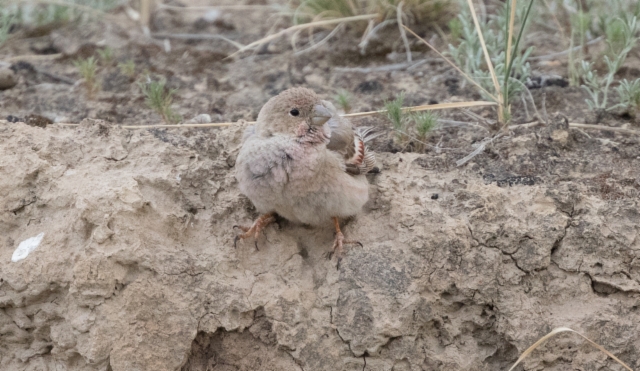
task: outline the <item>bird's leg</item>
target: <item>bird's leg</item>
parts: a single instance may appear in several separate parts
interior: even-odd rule
[[[332,217],[336,231],[336,234],[333,246],[333,255],[335,255],[337,259],[338,265],[338,269],[342,258],[343,246],[344,244],[363,245],[359,241],[353,240],[345,240],[343,233],[341,231],[339,221],[337,217]]]
[[[255,221],[251,227],[240,226],[236,225],[232,228],[237,228],[241,229],[244,233],[236,236],[234,240],[234,247],[236,247],[237,241],[244,238],[253,237],[255,241],[255,247],[258,251],[257,240],[260,233],[266,226],[275,221],[275,213],[268,213],[262,215]]]

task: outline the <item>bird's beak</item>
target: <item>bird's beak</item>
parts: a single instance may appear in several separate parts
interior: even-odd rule
[[[321,126],[327,122],[332,116],[331,111],[324,106],[320,104],[318,104],[314,106],[314,111],[313,116],[311,119],[313,125],[316,126]]]

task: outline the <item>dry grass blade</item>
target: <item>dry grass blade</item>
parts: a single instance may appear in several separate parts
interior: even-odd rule
[[[167,39],[190,40],[222,40],[230,44],[239,49],[246,47],[244,45],[220,35],[208,34],[190,34],[182,33],[178,34],[162,33],[152,33],[150,37],[161,39],[165,38]]]
[[[25,61],[29,60],[34,61],[46,60],[44,61],[53,60],[61,57],[64,55],[61,53],[55,53],[57,54],[37,55],[23,55],[0,59],[1,60],[5,62],[11,62],[23,60]]]
[[[490,93],[479,84],[472,78],[463,71],[450,60],[447,58],[434,47],[406,26],[402,26],[415,37],[417,38],[426,45],[437,54],[444,60],[465,77],[469,82],[473,84],[480,89],[492,99],[498,102],[498,98],[494,95]]]
[[[507,42],[506,61],[505,66],[508,66],[510,62],[512,45],[512,36],[514,33],[514,25],[515,21],[516,11],[517,0],[511,0],[510,9],[510,15],[507,36],[508,41]]]
[[[537,341],[531,346],[523,352],[516,362],[508,371],[511,371],[523,360],[527,357],[538,347],[547,340],[552,337],[559,333],[566,332],[571,332],[577,334],[587,341],[592,345],[613,359],[628,370],[633,371],[630,367],[623,362],[611,353],[601,346],[588,338],[584,335],[572,329],[565,327],[560,327],[554,329],[549,333],[541,338]]]
[[[502,112],[504,108],[502,104],[503,100],[500,85],[491,60],[477,16],[475,9],[473,5],[472,0],[468,0],[468,3],[478,36],[480,42],[482,47],[485,60],[488,69],[492,78],[493,83],[496,90],[498,100],[499,104],[499,116],[501,120],[503,117],[503,112]]]
[[[163,8],[168,9],[179,11],[192,11],[211,10],[215,10],[219,9],[228,11],[229,10],[250,10],[263,9],[276,10],[275,6],[267,5],[222,5],[200,6],[175,6],[163,4],[158,4],[159,8]]]
[[[595,125],[576,123],[569,123],[569,126],[575,128],[589,129],[607,131],[611,131],[635,135],[640,135],[640,131],[636,130],[618,127],[614,127],[599,125]]]
[[[373,19],[379,16],[375,14],[368,14],[364,15],[332,19],[297,25],[290,27],[251,43],[239,50],[226,57],[225,59],[231,58],[238,54],[278,38],[288,33],[315,27],[318,27],[342,23]]]
[[[402,39],[405,47],[407,58],[407,62],[410,63],[412,62],[412,57],[408,39],[405,32],[403,23],[402,18],[403,13],[402,12],[402,6],[404,5],[404,1],[400,1],[400,2],[397,7],[397,20]]]
[[[482,106],[490,106],[498,104],[494,102],[480,101],[471,101],[469,102],[457,102],[426,105],[407,107],[403,108],[404,111],[411,112],[423,111],[432,110],[449,109],[456,108],[475,107]],[[343,117],[356,117],[367,116],[376,114],[385,113],[387,110],[377,110],[379,111],[374,111],[355,113],[340,115]]]

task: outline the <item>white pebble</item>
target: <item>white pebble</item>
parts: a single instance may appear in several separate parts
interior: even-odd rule
[[[12,262],[16,262],[24,259],[33,251],[38,247],[44,237],[44,233],[41,233],[36,236],[29,238],[21,242],[18,247],[14,252],[11,259]]]

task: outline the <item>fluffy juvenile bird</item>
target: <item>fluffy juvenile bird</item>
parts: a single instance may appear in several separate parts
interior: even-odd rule
[[[275,220],[275,213],[293,222],[317,226],[333,221],[336,231],[333,250],[339,261],[341,257],[343,244],[359,244],[359,242],[346,240],[340,229],[339,218],[357,215],[368,199],[368,183],[365,174],[375,166],[375,156],[364,144],[372,137],[370,130],[354,129],[348,120],[339,116],[331,103],[322,100],[311,90],[304,88],[291,88],[270,99],[259,112],[256,125],[247,129],[236,163],[236,175],[241,192],[249,198],[261,214],[251,227],[240,227],[244,232],[236,240],[251,237],[257,238],[264,227]]]

